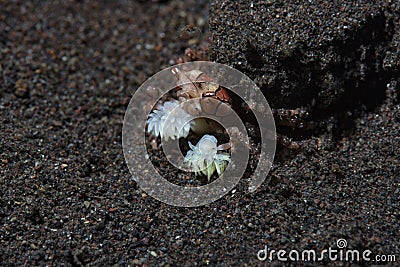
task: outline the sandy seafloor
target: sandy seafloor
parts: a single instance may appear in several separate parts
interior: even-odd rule
[[[0,1],[0,12],[0,260],[2,266],[207,266],[232,266],[283,265],[278,260],[262,262],[257,259],[257,252],[266,246],[270,249],[295,250],[336,248],[336,240],[347,240],[347,248],[360,251],[371,250],[373,255],[395,255],[398,261],[389,265],[398,265],[400,256],[399,189],[400,155],[400,106],[396,98],[386,98],[376,107],[362,111],[354,120],[354,128],[326,149],[286,153],[278,146],[278,156],[267,179],[255,193],[244,195],[231,192],[221,199],[207,206],[196,208],[178,208],[166,205],[150,197],[138,187],[132,178],[125,163],[121,141],[121,132],[124,113],[133,92],[151,75],[171,64],[171,60],[182,55],[185,48],[193,44],[181,36],[179,29],[188,25],[194,25],[203,32],[208,32],[208,2],[191,0],[158,2],[132,1]],[[333,262],[326,259],[315,263],[298,262],[291,265],[369,266],[370,262]],[[223,61],[225,50],[215,57]]]

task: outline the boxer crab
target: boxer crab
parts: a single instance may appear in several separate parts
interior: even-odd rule
[[[197,145],[193,145],[189,142],[190,149],[187,154],[184,160],[196,174],[202,174],[206,175],[209,181],[212,174],[216,171],[220,176],[229,162],[229,153],[221,152],[230,149],[234,149],[238,142],[243,143],[250,148],[255,144],[250,144],[247,138],[234,127],[226,129],[231,137],[230,142],[219,145],[217,145],[217,138],[209,133],[217,135],[223,134],[224,130],[220,125],[212,120],[198,117],[200,113],[213,115],[219,117],[228,116],[232,110],[242,109],[242,113],[249,113],[254,107],[249,106],[242,101],[241,107],[237,107],[237,101],[233,101],[234,96],[225,88],[212,82],[212,78],[202,71],[196,70],[183,71],[178,68],[173,68],[172,71],[177,80],[178,87],[177,87],[175,99],[170,100],[162,99],[158,105],[149,116],[147,131],[155,136],[164,137],[166,140],[171,139],[187,138],[191,130],[194,134],[203,135]],[[302,119],[308,113],[301,109],[294,110],[274,109],[272,113],[274,117],[280,119],[286,126],[297,127],[301,128],[305,127]],[[297,149],[308,146],[314,142],[314,140],[294,141],[283,135],[277,134],[277,140],[283,145],[292,149]],[[170,121],[168,121],[168,127],[163,127],[168,117],[170,117]],[[196,102],[188,101],[193,99],[200,99]]]
[[[303,120],[308,117],[308,112],[305,108],[289,109],[282,108],[278,109],[271,108],[275,121],[278,126],[289,128],[291,131],[302,130],[306,131],[315,127],[312,123],[307,123]],[[320,148],[322,141],[320,138],[303,139],[299,140],[294,140],[285,134],[277,133],[276,139],[278,143],[287,148],[293,150],[313,149]],[[203,43],[199,49],[186,48],[184,55],[176,60],[176,63],[182,63],[196,61],[209,61],[208,49],[209,45],[208,43]],[[231,98],[225,89],[222,94],[215,92],[214,94],[217,99],[226,102],[231,102]],[[256,107],[246,107],[247,112]]]

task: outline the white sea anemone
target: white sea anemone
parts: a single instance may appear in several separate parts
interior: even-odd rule
[[[230,156],[229,153],[218,153],[218,150],[222,150],[217,146],[217,140],[214,136],[206,134],[200,140],[195,147],[190,141],[189,143],[190,149],[184,159],[184,162],[197,174],[203,173],[209,180],[214,172],[217,171],[218,175],[221,175],[227,166],[230,160]]]
[[[157,136],[164,137],[167,142],[168,138],[174,139],[182,137],[187,137],[189,133],[191,127],[193,123],[192,116],[183,110],[180,105],[180,102],[176,100],[166,101],[163,105],[159,105],[159,107],[151,112],[147,121],[148,125],[148,132],[152,134]]]

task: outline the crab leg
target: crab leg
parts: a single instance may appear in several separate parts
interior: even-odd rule
[[[319,138],[315,138],[304,140],[298,141],[294,141],[290,138],[284,135],[280,134],[277,133],[277,142],[290,149],[298,150],[301,149],[312,148],[310,147],[318,148],[321,146],[322,140]]]

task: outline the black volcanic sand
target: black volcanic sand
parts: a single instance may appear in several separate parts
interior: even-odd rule
[[[399,65],[398,60],[399,44],[398,7],[386,1],[373,5],[350,3],[294,6],[273,2],[260,6],[256,1],[231,4],[227,1],[211,1],[210,24],[214,39],[213,57],[218,61],[235,66],[253,78],[263,89],[273,107],[307,107],[312,119],[330,126],[314,135],[331,131],[333,141],[322,149],[289,152],[279,146],[278,157],[266,181],[255,193],[243,195],[238,190],[205,207],[185,209],[168,206],[150,197],[138,187],[130,175],[124,159],[121,142],[121,130],[124,113],[133,92],[146,78],[167,66],[189,46],[196,45],[198,36],[185,37],[179,29],[192,24],[203,31],[207,30],[207,3],[203,1],[174,1],[151,3],[125,1],[109,4],[86,1],[58,1],[54,2],[2,1],[0,11],[0,117],[1,123],[0,160],[0,257],[2,266],[40,265],[59,266],[134,265],[145,266],[252,266],[265,264],[257,260],[256,253],[266,245],[271,249],[313,249],[320,251],[329,247],[336,248],[336,239],[345,238],[349,249],[371,250],[373,254],[394,254],[400,258],[399,190],[400,108],[396,96]],[[332,131],[343,117],[347,115],[351,125],[346,131]],[[314,264],[350,265],[350,262],[325,262]],[[387,95],[386,85],[391,81],[391,89]]]
[[[363,0],[356,4],[351,1],[323,1],[319,3],[305,2],[301,5],[290,4],[285,1],[241,1],[240,4],[232,1],[211,1],[210,24],[214,37],[214,59],[219,62],[229,64],[243,71],[255,80],[273,105],[286,108],[290,107],[309,106],[325,112],[328,106],[330,112],[336,102],[345,102],[350,105],[356,103],[347,99],[348,95],[355,97],[364,104],[371,105],[384,97],[384,91],[390,77],[399,77],[400,7],[399,2],[383,1],[373,4]]]

